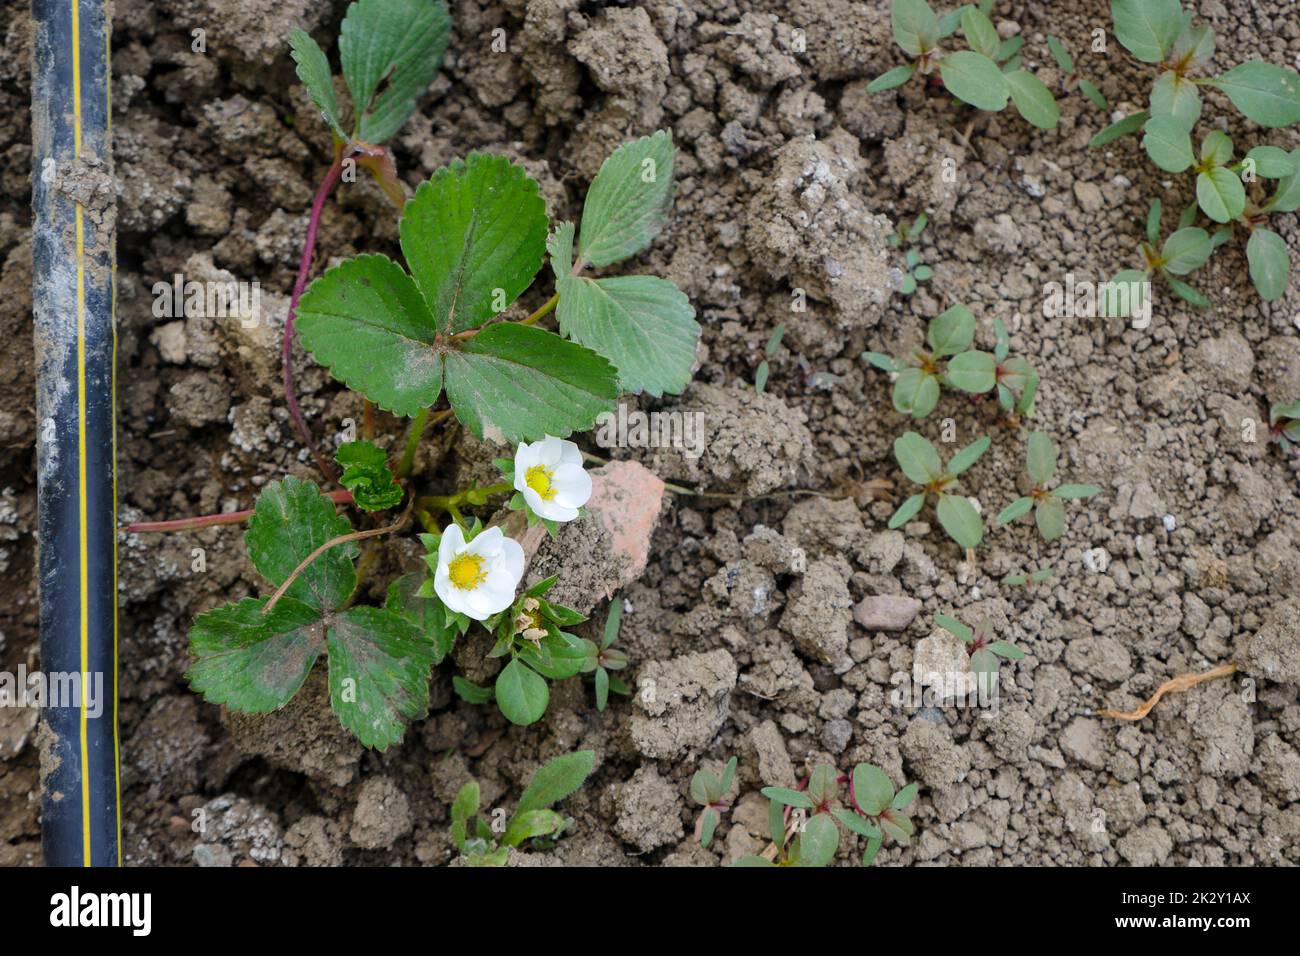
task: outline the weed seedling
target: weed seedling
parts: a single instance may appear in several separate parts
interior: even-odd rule
[[[1078,74],[1073,56],[1055,36],[1048,35],[1047,42],[1051,53],[1062,73],[1061,87],[1067,94],[1077,88],[1099,109],[1105,112],[1110,108],[1105,97],[1093,83]]]
[[[691,780],[690,789],[691,796],[697,805],[703,808],[697,819],[694,831],[695,836],[706,849],[710,844],[722,814],[730,809],[730,804],[726,800],[726,796],[731,786],[737,764],[737,758],[733,756],[728,761],[720,777],[702,769],[696,771]]]
[[[1020,660],[1025,657],[1024,652],[1009,642],[995,640],[991,622],[986,619],[980,622],[974,630],[948,615],[936,614],[935,621],[938,625],[963,641],[970,659],[971,671],[979,677],[989,679],[998,672],[999,659]]]
[[[764,392],[770,371],[769,361],[775,357],[785,332],[785,327],[782,322],[774,329],[763,349],[763,357],[757,369],[755,379],[755,388],[757,392]]]
[[[554,758],[535,772],[520,798],[514,813],[498,832],[491,823],[479,816],[480,788],[475,780],[462,786],[450,808],[452,840],[470,866],[503,866],[507,861],[510,849],[531,841],[536,849],[550,848],[572,822],[549,808],[577,790],[592,771],[595,751],[587,750]]]
[[[1198,307],[1207,307],[1208,300],[1182,279],[1203,265],[1217,247],[1230,238],[1229,230],[1220,230],[1212,234],[1200,227],[1191,225],[1195,218],[1195,206],[1189,206],[1180,218],[1178,229],[1160,243],[1162,204],[1158,198],[1151,203],[1146,222],[1146,239],[1140,246],[1143,268],[1123,270],[1110,279],[1099,291],[1099,308],[1103,315],[1113,317],[1136,317],[1149,307],[1145,297],[1149,294],[1149,281],[1152,275],[1159,275],[1179,297]]]
[[[965,306],[955,305],[933,319],[927,329],[927,340],[930,350],[918,348],[905,357],[897,358],[870,351],[862,353],[862,358],[877,368],[895,374],[892,396],[894,408],[919,420],[925,417],[938,405],[941,384],[972,394],[983,394],[993,389],[999,382],[999,362],[992,353],[971,349],[976,325],[975,317]]]
[[[1285,453],[1289,453],[1300,444],[1300,401],[1287,404],[1276,403],[1271,406],[1269,420],[1271,437]]]
[[[974,464],[990,446],[991,441],[986,435],[956,453],[945,468],[934,445],[918,433],[909,431],[894,441],[895,458],[906,476],[924,489],[905,500],[890,519],[887,527],[897,529],[918,514],[931,495],[936,499],[936,514],[940,523],[951,538],[962,547],[968,549],[977,547],[982,540],[984,530],[980,513],[968,498],[950,491],[960,475]]]
[[[989,17],[994,0],[981,0],[978,6],[966,4],[939,18],[925,0],[891,0],[891,24],[894,41],[912,61],[888,71],[868,84],[870,93],[899,87],[916,75],[929,78],[936,68],[943,86],[959,100],[984,111],[1001,112],[1010,101],[1027,121],[1040,128],[1054,128],[1059,120],[1060,110],[1049,88],[1020,64],[1021,37],[1002,41]],[[938,45],[956,33],[959,28],[969,49],[946,52]]]
[[[840,834],[835,822],[867,840],[861,864],[871,866],[886,834],[898,843],[907,844],[914,833],[914,824],[904,812],[916,796],[918,788],[914,782],[897,791],[886,773],[874,765],[860,762],[849,774],[841,775],[829,764],[818,765],[800,789],[768,787],[761,791],[769,800],[769,819],[776,860],[770,860],[763,856],[746,857],[736,861],[736,866],[788,866],[821,867],[830,864],[838,850]],[[792,809],[808,817],[800,823],[794,841],[788,841],[787,823]]]
[[[1195,23],[1178,0],[1112,0],[1111,11],[1116,38],[1137,60],[1156,65],[1159,73],[1151,89],[1148,109],[1130,115],[1102,130],[1090,142],[1095,147],[1141,131],[1144,150],[1158,167],[1173,174],[1192,170],[1196,177],[1196,201],[1169,243],[1191,226],[1198,209],[1216,224],[1238,223],[1248,234],[1246,251],[1252,281],[1263,300],[1279,299],[1289,284],[1290,264],[1286,243],[1265,225],[1270,214],[1300,209],[1300,149],[1289,152],[1271,145],[1258,145],[1234,163],[1234,145],[1227,135],[1217,128],[1201,138],[1199,152],[1193,149],[1193,129],[1202,117],[1201,85],[1220,89],[1244,116],[1266,128],[1282,128],[1300,122],[1300,75],[1262,60],[1245,62],[1217,76],[1195,76],[1213,58],[1216,37],[1210,26]],[[1207,248],[1204,235],[1184,236],[1181,244],[1193,246],[1192,257],[1203,261],[1227,236]],[[1180,296],[1198,306],[1209,304],[1198,294],[1189,295],[1176,281],[1173,286]],[[1267,198],[1257,184],[1262,179],[1278,180],[1277,189]],[[1149,226],[1148,243],[1154,247],[1156,239]],[[1160,259],[1169,260],[1173,257],[1163,250]],[[1177,243],[1174,252],[1189,252]],[[1148,255],[1148,271],[1155,267]]]
[[[1001,579],[1002,585],[1017,586],[1032,586],[1045,582],[1053,576],[1056,571],[1051,567],[1045,567],[1027,574],[1021,573],[1008,574]]]
[[[594,682],[597,709],[602,712],[607,705],[610,690],[626,697],[632,692],[624,682],[608,672],[624,669],[629,664],[626,653],[612,646],[617,639],[620,629],[623,606],[623,599],[616,597],[611,603],[605,623],[600,646],[589,640],[583,639],[584,658],[581,673],[591,674]]]
[[[902,295],[909,296],[915,292],[919,282],[927,281],[933,277],[933,270],[930,266],[920,263],[920,253],[913,245],[924,230],[928,221],[927,213],[921,212],[909,227],[907,220],[901,220],[896,230],[887,236],[887,240],[895,249],[905,249],[905,261],[907,270],[903,276],[899,290]]]
[[[1049,491],[1046,486],[1055,476],[1058,457],[1057,448],[1046,433],[1035,431],[1028,436],[1026,470],[1034,485],[1029,495],[1018,498],[1005,508],[996,518],[998,525],[1006,524],[1028,513],[1032,508],[1035,512],[1035,523],[1044,541],[1050,542],[1061,536],[1065,529],[1065,500],[1089,498],[1099,493],[1100,489],[1093,485],[1063,484]]]

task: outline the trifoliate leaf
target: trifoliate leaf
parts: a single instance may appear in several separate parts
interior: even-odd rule
[[[914,75],[917,67],[913,64],[907,64],[890,70],[870,82],[867,88],[868,92],[873,93],[888,90],[903,85]]]
[[[666,221],[672,197],[675,149],[670,133],[662,130],[619,147],[604,162],[588,190],[580,226],[578,260],[585,264],[602,267],[629,257],[642,250],[658,235]]]
[[[942,357],[953,355],[968,350],[972,342],[976,325],[976,320],[972,313],[963,305],[955,305],[932,320],[927,329],[927,339],[936,356]]]
[[[1150,113],[1152,117],[1161,116],[1172,116],[1189,131],[1194,127],[1202,112],[1202,104],[1197,85],[1190,80],[1171,71],[1165,71],[1157,80],[1152,89],[1150,100]]]
[[[954,477],[958,476],[970,468],[990,447],[991,439],[986,436],[973,442],[955,454],[950,460],[946,469],[948,474]]]
[[[1045,541],[1049,542],[1058,538],[1065,532],[1065,516],[1064,503],[1061,498],[1049,496],[1038,503],[1035,513],[1035,519],[1038,530]]]
[[[324,646],[324,628],[319,610],[286,596],[267,615],[261,612],[268,600],[249,598],[210,610],[196,617],[189,633],[190,652],[197,660],[184,674],[193,689],[211,703],[222,704],[242,713],[265,713],[284,706],[300,688]]]
[[[939,478],[943,473],[943,466],[937,451],[929,441],[917,433],[909,431],[895,440],[893,447],[896,460],[906,476],[915,483],[925,485]]]
[[[560,299],[556,310],[561,334],[609,358],[618,370],[619,383],[624,390],[639,393],[644,391],[655,397],[682,392],[690,380],[700,333],[692,304],[673,283],[654,276],[636,276],[594,279],[570,275],[573,225],[562,222],[551,239],[550,248]]]
[[[382,751],[401,741],[405,727],[403,719],[419,719],[427,714],[429,702],[429,677],[435,654],[432,646],[414,626],[392,611],[366,606],[354,606],[332,618],[327,636],[331,705],[341,723],[365,745]]]
[[[1213,251],[1214,245],[1210,236],[1205,230],[1198,227],[1188,227],[1175,232],[1166,239],[1160,254],[1163,261],[1163,268],[1174,275],[1185,275],[1193,271],[1205,262]]]
[[[594,764],[594,750],[584,750],[554,758],[535,772],[521,796],[516,811],[516,815],[535,810],[548,808],[576,791],[592,771]]]
[[[894,40],[907,55],[914,58],[933,48],[940,36],[940,27],[938,19],[926,0],[894,0],[891,6],[891,27]],[[950,25],[954,30],[958,21],[954,20]]]
[[[889,806],[895,795],[895,789],[888,775],[881,769],[871,764],[861,763],[853,767],[852,778],[854,799],[860,808],[870,816],[879,816]]]
[[[370,442],[358,441],[341,444],[334,458],[343,469],[339,482],[342,487],[352,492],[354,504],[366,511],[383,511],[397,506],[403,499],[403,490],[394,480],[388,465],[386,454]]]
[[[422,573],[408,573],[396,579],[389,585],[384,607],[397,614],[419,630],[432,649],[432,660],[435,665],[440,663],[451,650],[457,634],[456,627],[447,625],[445,609],[437,597],[422,597],[418,593],[427,577]]]
[[[450,38],[451,19],[444,0],[354,0],[342,22],[338,42],[344,76],[352,96],[357,138],[369,143],[381,143],[393,136],[415,109],[417,98],[427,90],[438,70]]]
[[[1111,11],[1116,37],[1128,51],[1143,62],[1160,63],[1172,49],[1184,25],[1180,0],[1111,0]]]
[[[896,410],[905,414],[909,414],[918,419],[923,418],[936,408],[940,395],[940,387],[937,378],[919,368],[909,367],[900,372],[892,390],[892,402]]]
[[[436,331],[435,323],[415,283],[400,266],[383,255],[362,255],[337,265],[313,282],[300,299],[295,328],[305,348],[339,380],[384,409],[407,418],[436,403],[443,383],[443,357],[433,347]]]
[[[942,527],[957,544],[964,548],[973,548],[978,546],[983,537],[983,525],[979,514],[969,500],[963,496],[941,493],[936,508],[936,514]]]
[[[961,22],[963,32],[971,49],[991,59],[997,55],[1001,41],[996,29],[988,17],[976,7],[967,6],[962,13]]]
[[[618,393],[616,370],[608,361],[591,350],[543,330],[514,323],[499,323],[488,326],[464,343],[462,348],[445,354],[447,393],[458,418],[481,439],[490,427],[498,430],[509,444],[539,440],[548,435],[563,437],[590,428],[599,414],[612,408]]]
[[[1055,128],[1060,118],[1060,110],[1053,95],[1046,85],[1033,74],[1022,68],[1014,71],[1004,74],[1011,98],[1017,110],[1024,119],[1036,127],[1046,129]]]
[[[911,496],[905,500],[891,517],[888,523],[889,529],[895,529],[902,526],[919,512],[925,503],[926,496],[923,492]]]
[[[1150,112],[1145,110],[1126,117],[1106,127],[1091,138],[1089,142],[1090,147],[1100,147],[1125,136],[1133,134],[1142,129],[1150,117]]]
[[[993,60],[979,53],[962,50],[950,54],[939,61],[940,75],[945,87],[957,98],[980,109],[997,112],[1005,108],[1010,94],[1010,88],[1004,75]]]
[[[832,861],[838,848],[839,832],[832,818],[826,814],[817,814],[807,821],[798,840],[798,856],[797,865],[803,867],[824,867]]]
[[[420,185],[404,209],[399,227],[403,252],[415,283],[423,294],[438,331],[454,333],[478,327],[505,310],[531,284],[544,259],[548,226],[545,202],[523,168],[502,157],[473,152],[464,160],[453,161]]]
[[[314,484],[289,476],[267,485],[259,496],[245,536],[249,556],[255,568],[275,587],[281,585],[303,560],[328,541],[353,531],[347,519],[337,514],[333,501],[321,493]],[[285,595],[321,611],[329,611],[339,607],[351,594],[357,582],[352,562],[357,553],[356,544],[350,542],[330,548],[318,556],[291,584]]]
[[[1263,228],[1257,228],[1252,231],[1247,244],[1247,253],[1250,277],[1262,299],[1269,302],[1280,298],[1285,292],[1289,281],[1290,267],[1288,245],[1276,232]]]
[[[1057,449],[1047,434],[1036,430],[1027,437],[1027,473],[1040,486],[1044,485],[1054,476],[1057,464]]]
[[[289,39],[292,57],[296,64],[296,73],[329,126],[340,139],[347,140],[340,121],[337,99],[333,85],[332,74],[326,55],[315,41],[303,30],[296,28],[291,31]]]
[[[528,725],[534,723],[544,714],[549,702],[549,689],[546,680],[519,660],[510,661],[499,674],[495,684],[495,696],[501,712],[508,720],[517,725]]]
[[[1153,116],[1147,121],[1142,142],[1144,148],[1154,163],[1162,169],[1176,173],[1182,172],[1191,166],[1195,161],[1190,134],[1180,119],[1170,115]]]
[[[996,359],[991,353],[975,350],[960,353],[949,361],[946,373],[946,379],[949,384],[958,389],[973,394],[982,394],[992,389],[996,383]]]
[[[1266,127],[1279,128],[1300,122],[1300,77],[1293,71],[1262,61],[1249,61],[1235,67],[1209,82],[1221,89],[1246,117]]]

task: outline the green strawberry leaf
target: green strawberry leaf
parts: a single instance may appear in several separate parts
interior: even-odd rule
[[[578,253],[579,263],[601,267],[627,258],[647,247],[665,225],[672,198],[675,150],[670,133],[662,130],[619,147],[605,160],[588,190],[582,217]]]
[[[996,112],[1005,108],[1011,91],[1005,76],[992,59],[977,52],[961,50],[948,55],[939,61],[940,75],[945,87],[957,98],[979,109]]]
[[[1026,121],[1038,128],[1049,129],[1055,128],[1060,118],[1060,110],[1053,95],[1046,85],[1033,74],[1022,68],[1004,74],[1011,98],[1017,110]]]
[[[549,689],[546,680],[516,658],[510,661],[498,675],[495,685],[495,695],[500,712],[511,722],[517,725],[528,725],[534,723],[544,714],[549,702]]]
[[[335,266],[311,283],[300,299],[295,326],[304,347],[339,380],[384,409],[408,418],[436,403],[443,383],[443,356],[433,349],[437,327],[413,279],[397,264],[383,255],[361,255]]]
[[[1281,297],[1285,292],[1289,282],[1290,264],[1287,243],[1276,233],[1266,228],[1257,228],[1252,231],[1247,244],[1247,253],[1250,277],[1262,299],[1272,301]]]
[[[895,440],[893,444],[895,457],[900,467],[908,478],[917,484],[926,485],[942,476],[943,466],[937,451],[929,441],[917,433],[909,431]]]
[[[617,368],[620,385],[625,390],[659,397],[665,393],[681,393],[690,379],[700,333],[693,306],[673,283],[651,275],[593,279],[571,275],[573,225],[561,222],[548,244],[560,299],[556,310],[561,334],[609,358]]]
[[[1248,61],[1209,81],[1223,91],[1237,108],[1248,118],[1266,127],[1279,128],[1300,122],[1300,77],[1293,71],[1262,61]]]
[[[394,480],[388,465],[386,453],[371,443],[366,441],[347,442],[339,446],[334,460],[344,469],[338,481],[342,487],[352,492],[354,502],[359,508],[369,511],[381,511],[390,509],[401,503],[404,491]]]
[[[299,690],[324,647],[324,630],[320,610],[286,596],[267,614],[261,613],[268,599],[248,598],[218,607],[197,616],[189,632],[190,651],[196,660],[184,674],[192,688],[208,701],[244,713],[265,713],[284,706]]]
[[[389,585],[384,606],[418,629],[432,649],[432,662],[439,665],[453,647],[457,634],[457,629],[447,624],[445,609],[437,597],[425,597],[418,594],[427,577],[423,573],[413,572],[399,577]]]
[[[522,169],[504,157],[472,152],[466,159],[453,161],[420,185],[403,210],[399,228],[402,248],[416,285],[423,294],[437,331],[454,333],[479,327],[500,313],[531,285],[545,257],[548,222],[545,204],[534,181]]]
[[[339,117],[337,98],[334,90],[331,70],[326,55],[316,42],[303,30],[296,28],[291,31],[289,39],[292,57],[296,65],[296,73],[329,126],[340,139],[345,140],[349,138],[343,130]]]
[[[320,492],[314,484],[289,476],[267,485],[259,496],[245,536],[249,556],[255,568],[275,587],[279,587],[303,560],[328,541],[353,531],[347,518],[337,514],[332,500]],[[321,611],[335,610],[350,596],[357,582],[353,562],[358,552],[355,543],[349,542],[330,548],[318,556],[291,584],[285,595]]]
[[[458,418],[480,438],[492,427],[510,444],[539,440],[548,435],[563,437],[590,428],[599,414],[612,408],[618,394],[616,370],[608,361],[591,350],[543,330],[514,323],[498,323],[485,327],[458,349],[445,354],[447,393]]]
[[[405,727],[403,718],[414,720],[426,716],[429,704],[429,678],[435,652],[417,628],[390,610],[357,605],[331,618],[327,638],[331,705],[343,726],[352,732],[365,746],[382,750],[401,741]]]
[[[1116,37],[1125,48],[1141,61],[1151,63],[1160,63],[1172,49],[1183,28],[1183,18],[1180,0],[1111,0],[1111,11]]]
[[[951,538],[963,548],[973,548],[979,546],[983,536],[983,525],[979,514],[969,500],[964,496],[940,493],[936,509],[936,514],[941,525]]]
[[[368,143],[382,143],[396,133],[415,109],[416,99],[426,91],[437,72],[450,38],[451,19],[444,0],[353,0],[341,25],[338,43],[344,76],[353,99],[355,136]]]

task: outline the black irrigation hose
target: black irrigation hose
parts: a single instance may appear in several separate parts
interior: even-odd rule
[[[114,365],[115,192],[111,167],[109,32],[104,0],[33,0],[33,308],[37,376],[40,624],[45,726],[42,736],[42,838],[45,864],[63,866],[108,866],[120,864],[120,788],[117,705]]]

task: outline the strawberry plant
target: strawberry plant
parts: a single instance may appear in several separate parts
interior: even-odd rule
[[[696,771],[691,780],[690,789],[691,797],[702,809],[697,819],[694,832],[695,836],[705,848],[709,846],[722,814],[730,809],[730,805],[726,802],[726,796],[731,787],[737,764],[737,758],[733,756],[728,761],[720,777],[702,769]]]
[[[872,764],[860,763],[848,774],[841,775],[829,764],[819,764],[798,789],[767,787],[761,793],[769,798],[769,820],[776,860],[759,855],[736,860],[736,866],[786,866],[821,867],[830,864],[838,850],[840,835],[835,822],[867,840],[860,865],[870,867],[881,846],[885,835],[902,844],[907,844],[914,833],[914,824],[904,812],[919,791],[916,783],[910,784],[896,791],[887,773]],[[807,814],[790,842],[787,825],[792,809]]]
[[[868,84],[870,93],[899,87],[917,75],[928,78],[937,70],[940,82],[956,99],[982,110],[999,113],[1011,102],[1028,123],[1041,128],[1055,128],[1061,113],[1052,93],[1042,81],[1019,64],[1020,37],[1002,41],[989,17],[994,0],[981,0],[978,6],[967,4],[939,17],[925,0],[891,0],[891,29],[896,43],[911,62],[888,71]],[[968,48],[945,51],[940,44],[960,30]]]
[[[479,704],[493,699],[508,721],[529,725],[549,706],[549,682],[593,672],[601,710],[610,690],[628,690],[607,673],[627,662],[610,644],[617,633],[617,610],[600,649],[565,630],[586,618],[546,599],[553,577],[518,592],[526,567],[521,544],[468,511],[500,502],[551,530],[580,516],[593,488],[579,448],[565,436],[588,429],[624,390],[657,396],[683,390],[691,375],[699,331],[690,302],[671,282],[651,275],[590,277],[591,270],[615,265],[642,251],[664,227],[671,201],[675,150],[669,133],[659,132],[620,147],[603,163],[586,196],[580,224],[550,222],[536,183],[507,158],[475,152],[436,171],[408,200],[388,154],[375,144],[397,132],[437,70],[450,24],[442,0],[355,0],[343,22],[338,45],[345,83],[352,97],[349,135],[324,52],[301,30],[289,39],[299,76],[334,135],[336,173],[349,158],[370,169],[401,209],[398,231],[405,266],[381,254],[364,254],[338,263],[293,297],[284,339],[286,401],[332,492],[292,476],[267,485],[251,512],[159,523],[136,530],[170,530],[249,520],[246,542],[251,561],[274,593],[225,605],[198,616],[191,630],[190,684],[209,700],[246,713],[262,713],[287,704],[321,655],[328,659],[330,703],[342,723],[366,745],[383,749],[402,739],[405,722],[427,713],[429,672],[476,623],[493,638],[489,657],[506,659],[490,689],[456,677],[456,693]],[[288,347],[295,334],[319,363],[366,400],[365,437],[340,445],[335,464],[316,453],[293,396]],[[429,423],[455,419],[481,439],[515,446],[514,458],[498,460],[504,481],[484,487],[439,490],[415,470],[419,442]],[[357,546],[371,537],[404,533],[419,523],[427,569],[391,581],[382,608],[358,604],[362,581],[376,555]],[[548,256],[556,290],[542,306],[520,320],[504,314],[532,285]],[[374,435],[373,407],[411,420],[394,462]],[[306,278],[326,187],[313,207],[302,280]],[[361,531],[336,510],[341,505],[358,508],[365,520]],[[542,322],[554,311],[555,329]]]
[[[952,617],[938,613],[934,620],[942,628],[962,640],[969,656],[971,671],[979,677],[989,681],[998,672],[1000,659],[1020,660],[1025,657],[1024,652],[1009,642],[995,640],[991,622],[986,619],[980,622],[974,630]]]
[[[1295,72],[1264,61],[1248,61],[1217,75],[1196,75],[1214,59],[1215,33],[1208,25],[1197,24],[1177,0],[1111,0],[1112,20],[1117,40],[1138,60],[1155,65],[1159,72],[1152,85],[1148,108],[1123,118],[1095,135],[1090,144],[1099,146],[1141,131],[1143,148],[1155,166],[1172,173],[1194,172],[1196,198],[1170,242],[1191,227],[1198,212],[1227,229],[1211,246],[1200,232],[1184,236],[1183,242],[1205,251],[1197,265],[1218,245],[1230,238],[1231,224],[1241,225],[1247,235],[1246,251],[1251,279],[1262,299],[1278,299],[1289,285],[1290,263],[1286,243],[1266,225],[1270,215],[1300,209],[1300,149],[1289,152],[1272,145],[1257,145],[1236,162],[1233,142],[1222,130],[1214,129],[1200,139],[1199,148],[1194,148],[1193,132],[1202,115],[1201,86],[1219,89],[1246,118],[1267,128],[1282,128],[1300,122],[1300,77]],[[1209,302],[1179,281],[1172,281],[1173,288],[1183,298],[1202,308]],[[1171,258],[1162,251],[1156,262],[1147,254],[1147,273],[1158,269]],[[1278,182],[1270,196],[1262,187],[1263,179]],[[1148,244],[1154,246],[1156,240],[1148,228]]]
[[[981,438],[957,452],[945,467],[933,445],[921,435],[909,431],[894,441],[895,458],[906,476],[924,490],[907,498],[892,516],[888,524],[891,529],[899,527],[917,515],[930,497],[934,495],[936,515],[942,527],[957,544],[966,549],[977,547],[982,540],[984,530],[980,513],[966,496],[950,493],[959,476],[976,462],[987,450],[991,443],[988,437]]]
[[[1044,541],[1050,542],[1061,536],[1065,529],[1065,500],[1086,499],[1099,493],[1100,489],[1093,485],[1077,484],[1062,484],[1050,490],[1046,487],[1056,474],[1058,454],[1054,444],[1045,432],[1036,431],[1029,434],[1027,445],[1026,472],[1034,484],[1029,494],[1016,499],[997,516],[997,524],[1006,524],[1034,510],[1036,526]]]
[[[478,815],[480,807],[480,787],[475,780],[461,786],[450,808],[452,840],[470,866],[503,866],[507,861],[510,849],[530,842],[535,849],[546,849],[553,845],[573,822],[549,808],[577,790],[591,773],[594,763],[594,751],[584,750],[552,759],[534,773],[520,798],[514,813],[499,832],[494,831],[493,825]]]

